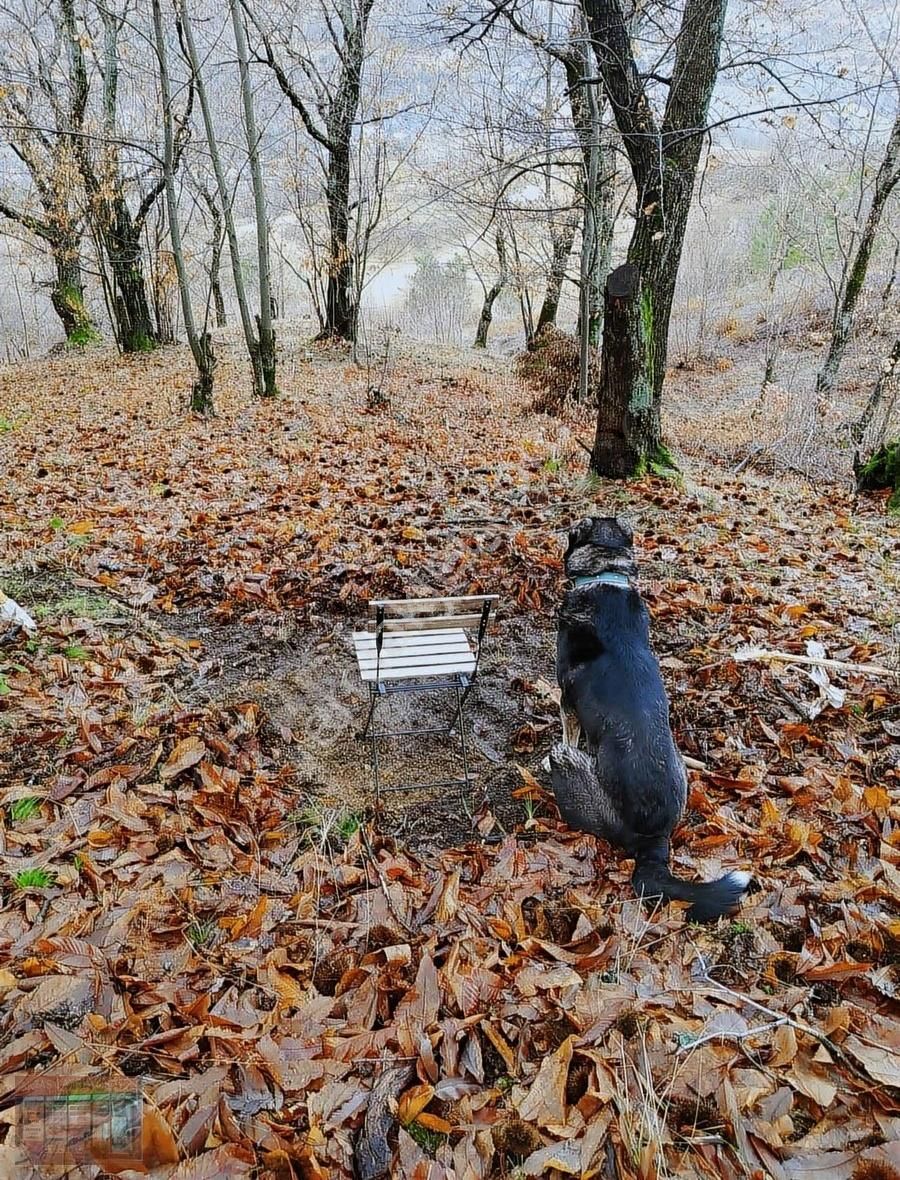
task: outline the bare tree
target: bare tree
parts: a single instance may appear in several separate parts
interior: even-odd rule
[[[489,329],[493,318],[493,306],[509,280],[509,270],[506,249],[506,238],[502,222],[497,225],[494,237],[498,267],[496,280],[489,288],[485,288],[483,300],[474,342],[474,348],[486,348]]]
[[[300,119],[308,136],[326,153],[325,186],[329,234],[323,336],[352,341],[357,331],[359,282],[355,281],[351,243],[351,159],[354,129],[358,122],[368,22],[375,0],[318,0],[327,34],[333,69],[322,64],[323,55],[314,51],[301,36],[299,52],[291,53],[282,45],[276,54],[272,32],[257,16],[250,13],[263,46],[263,58]],[[305,85],[314,97],[308,100],[303,91]]]
[[[175,154],[171,89],[160,0],[152,0],[153,27],[160,79],[164,140],[164,178],[169,231],[177,277],[185,330],[197,370],[197,377],[192,386],[191,409],[199,413],[210,413],[213,409],[213,388],[215,360],[209,333],[205,326],[199,332],[194,319],[190,287],[183,249],[175,181]]]
[[[29,173],[38,209],[0,198],[0,213],[39,239],[52,257],[55,274],[50,297],[69,344],[82,345],[100,338],[85,304],[82,262],[83,212],[75,143],[72,138],[74,90],[60,36],[50,24],[34,19],[35,14],[15,13],[14,18],[26,47],[20,67],[23,79],[16,88],[0,87],[0,107],[10,148]]]
[[[259,363],[261,371],[261,395],[268,397],[277,395],[275,340],[272,324],[273,304],[270,287],[269,231],[266,210],[266,197],[259,156],[259,136],[257,130],[249,67],[249,55],[240,0],[229,0],[239,68],[240,84],[255,212],[258,260],[259,310],[257,317]]]
[[[200,105],[209,152],[215,178],[219,204],[224,221],[235,290],[245,342],[250,362],[254,393],[261,397],[265,391],[265,377],[262,364],[260,345],[248,302],[241,261],[239,243],[233,212],[233,198],[227,184],[214,124],[205,81],[195,43],[189,0],[179,0],[179,15],[184,54],[188,61]]]
[[[77,20],[74,0],[57,0],[70,63],[72,136],[95,234],[109,263],[111,275],[112,310],[119,347],[125,352],[144,351],[155,346],[156,338],[143,268],[141,238],[147,216],[166,186],[162,169],[139,199],[137,209],[132,213],[127,196],[128,185],[121,163],[122,142],[118,132],[119,77],[119,36],[125,17],[111,4],[97,4],[103,35],[99,60],[100,104],[100,134],[93,134],[87,114],[94,75],[88,71],[85,49],[87,39]],[[178,165],[186,141],[193,91],[189,88],[187,106],[176,122],[174,166]]]
[[[212,226],[209,267],[211,292],[216,315],[216,326],[221,329],[228,325],[225,303],[221,285],[221,257],[225,239],[225,232],[222,213],[214,195],[205,186],[200,189],[200,196],[210,215]]]
[[[850,436],[857,449],[857,453],[854,459],[854,466],[858,468],[858,449],[862,443],[869,428],[890,390],[894,390],[895,400],[898,392],[898,378],[900,378],[900,336],[895,341],[889,355],[883,360],[878,377],[859,419],[850,427]],[[885,414],[886,422],[890,414]]]
[[[898,111],[876,175],[869,210],[854,250],[845,264],[835,308],[831,339],[825,360],[817,376],[816,391],[821,403],[827,399],[833,390],[841,363],[851,336],[858,301],[863,288],[885,208],[892,193],[900,180],[900,111]]]

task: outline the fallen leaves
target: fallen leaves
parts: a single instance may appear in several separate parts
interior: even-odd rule
[[[88,435],[31,381],[36,413],[4,443],[16,450],[0,500],[11,555],[29,558],[21,597],[38,616],[38,632],[5,648],[0,693],[3,751],[0,1093],[8,1107],[23,1076],[79,1068],[141,1079],[148,1167],[163,1180],[259,1175],[260,1180],[348,1180],[353,1174],[451,1180],[502,1174],[733,1176],[736,1147],[750,1175],[851,1177],[859,1160],[897,1165],[900,1029],[895,1014],[900,956],[900,753],[896,688],[880,614],[894,609],[882,569],[893,540],[880,521],[861,523],[852,556],[829,497],[701,476],[700,493],[647,479],[626,493],[640,518],[641,571],[680,743],[694,759],[688,814],[673,843],[678,874],[712,877],[737,863],[752,864],[758,888],[732,923],[691,931],[674,910],[649,916],[628,898],[628,864],[556,820],[538,764],[557,728],[550,605],[559,597],[559,535],[572,516],[605,501],[578,484],[579,471],[545,467],[549,445],[568,455],[570,427],[522,416],[481,377],[447,399],[434,375],[396,393],[396,415],[360,415],[364,391],[349,368],[338,400],[330,377],[264,406],[223,393],[219,420],[190,423],[144,407],[147,383],[175,383],[177,363],[160,354],[141,364],[110,399],[120,366],[102,357],[83,392],[95,429]],[[500,588],[512,620],[488,673],[509,690],[495,761],[527,816],[507,824],[501,841],[418,853],[376,836],[312,842],[296,815],[315,796],[298,765],[308,741],[268,715],[202,629],[215,620],[262,620],[270,629],[255,662],[263,667],[296,622],[323,648],[323,675],[343,675],[337,635],[365,597]],[[312,700],[295,728],[328,723],[347,744],[354,700]],[[54,885],[14,891],[7,880],[33,862],[53,869]],[[541,631],[534,668],[505,668],[527,627]],[[872,597],[839,578],[850,560]],[[214,662],[225,665],[228,694],[212,691]],[[0,1167],[16,1168],[10,1136],[0,1147]],[[9,804],[34,796],[40,803],[14,819]]]

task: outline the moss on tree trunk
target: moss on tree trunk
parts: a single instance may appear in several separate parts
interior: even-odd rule
[[[55,249],[56,280],[51,295],[51,301],[65,332],[67,346],[81,347],[100,341],[100,336],[85,306],[81,270],[77,255],[77,245],[73,251],[71,247],[63,245]]]
[[[857,471],[857,486],[859,490],[875,490],[891,488],[893,493],[888,500],[888,510],[893,513],[900,513],[900,439],[882,445]]]

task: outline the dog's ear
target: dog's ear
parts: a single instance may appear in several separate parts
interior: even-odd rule
[[[568,538],[568,551],[570,552],[585,544],[588,540],[593,529],[595,521],[594,518],[589,516],[584,518],[569,531]]]

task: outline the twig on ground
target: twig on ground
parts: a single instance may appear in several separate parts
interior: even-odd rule
[[[732,658],[740,662],[748,661],[781,662],[825,667],[841,671],[868,673],[898,677],[898,671],[880,665],[855,663],[831,659],[824,657],[817,657],[754,647],[743,647],[734,652]]]
[[[739,474],[744,467],[761,452],[765,449],[764,444],[756,444],[747,454],[732,470],[733,475]]]
[[[706,771],[708,768],[707,764],[697,759],[686,755],[682,755],[682,759],[688,769],[691,769],[701,771]]]
[[[775,678],[773,684],[776,692],[793,710],[802,720],[807,721],[811,720],[811,716],[809,710],[796,698]]]
[[[712,1030],[678,1046],[675,1054],[678,1055],[689,1052],[703,1044],[713,1041],[742,1041],[789,1023],[789,1017],[783,1016],[778,1019],[766,1024],[752,1027],[742,1031]]]
[[[387,881],[376,858],[364,826],[361,826],[359,830],[362,842],[365,848],[367,857],[378,879],[388,907],[392,915],[408,934],[414,934],[415,930],[397,909],[389,890]]]

